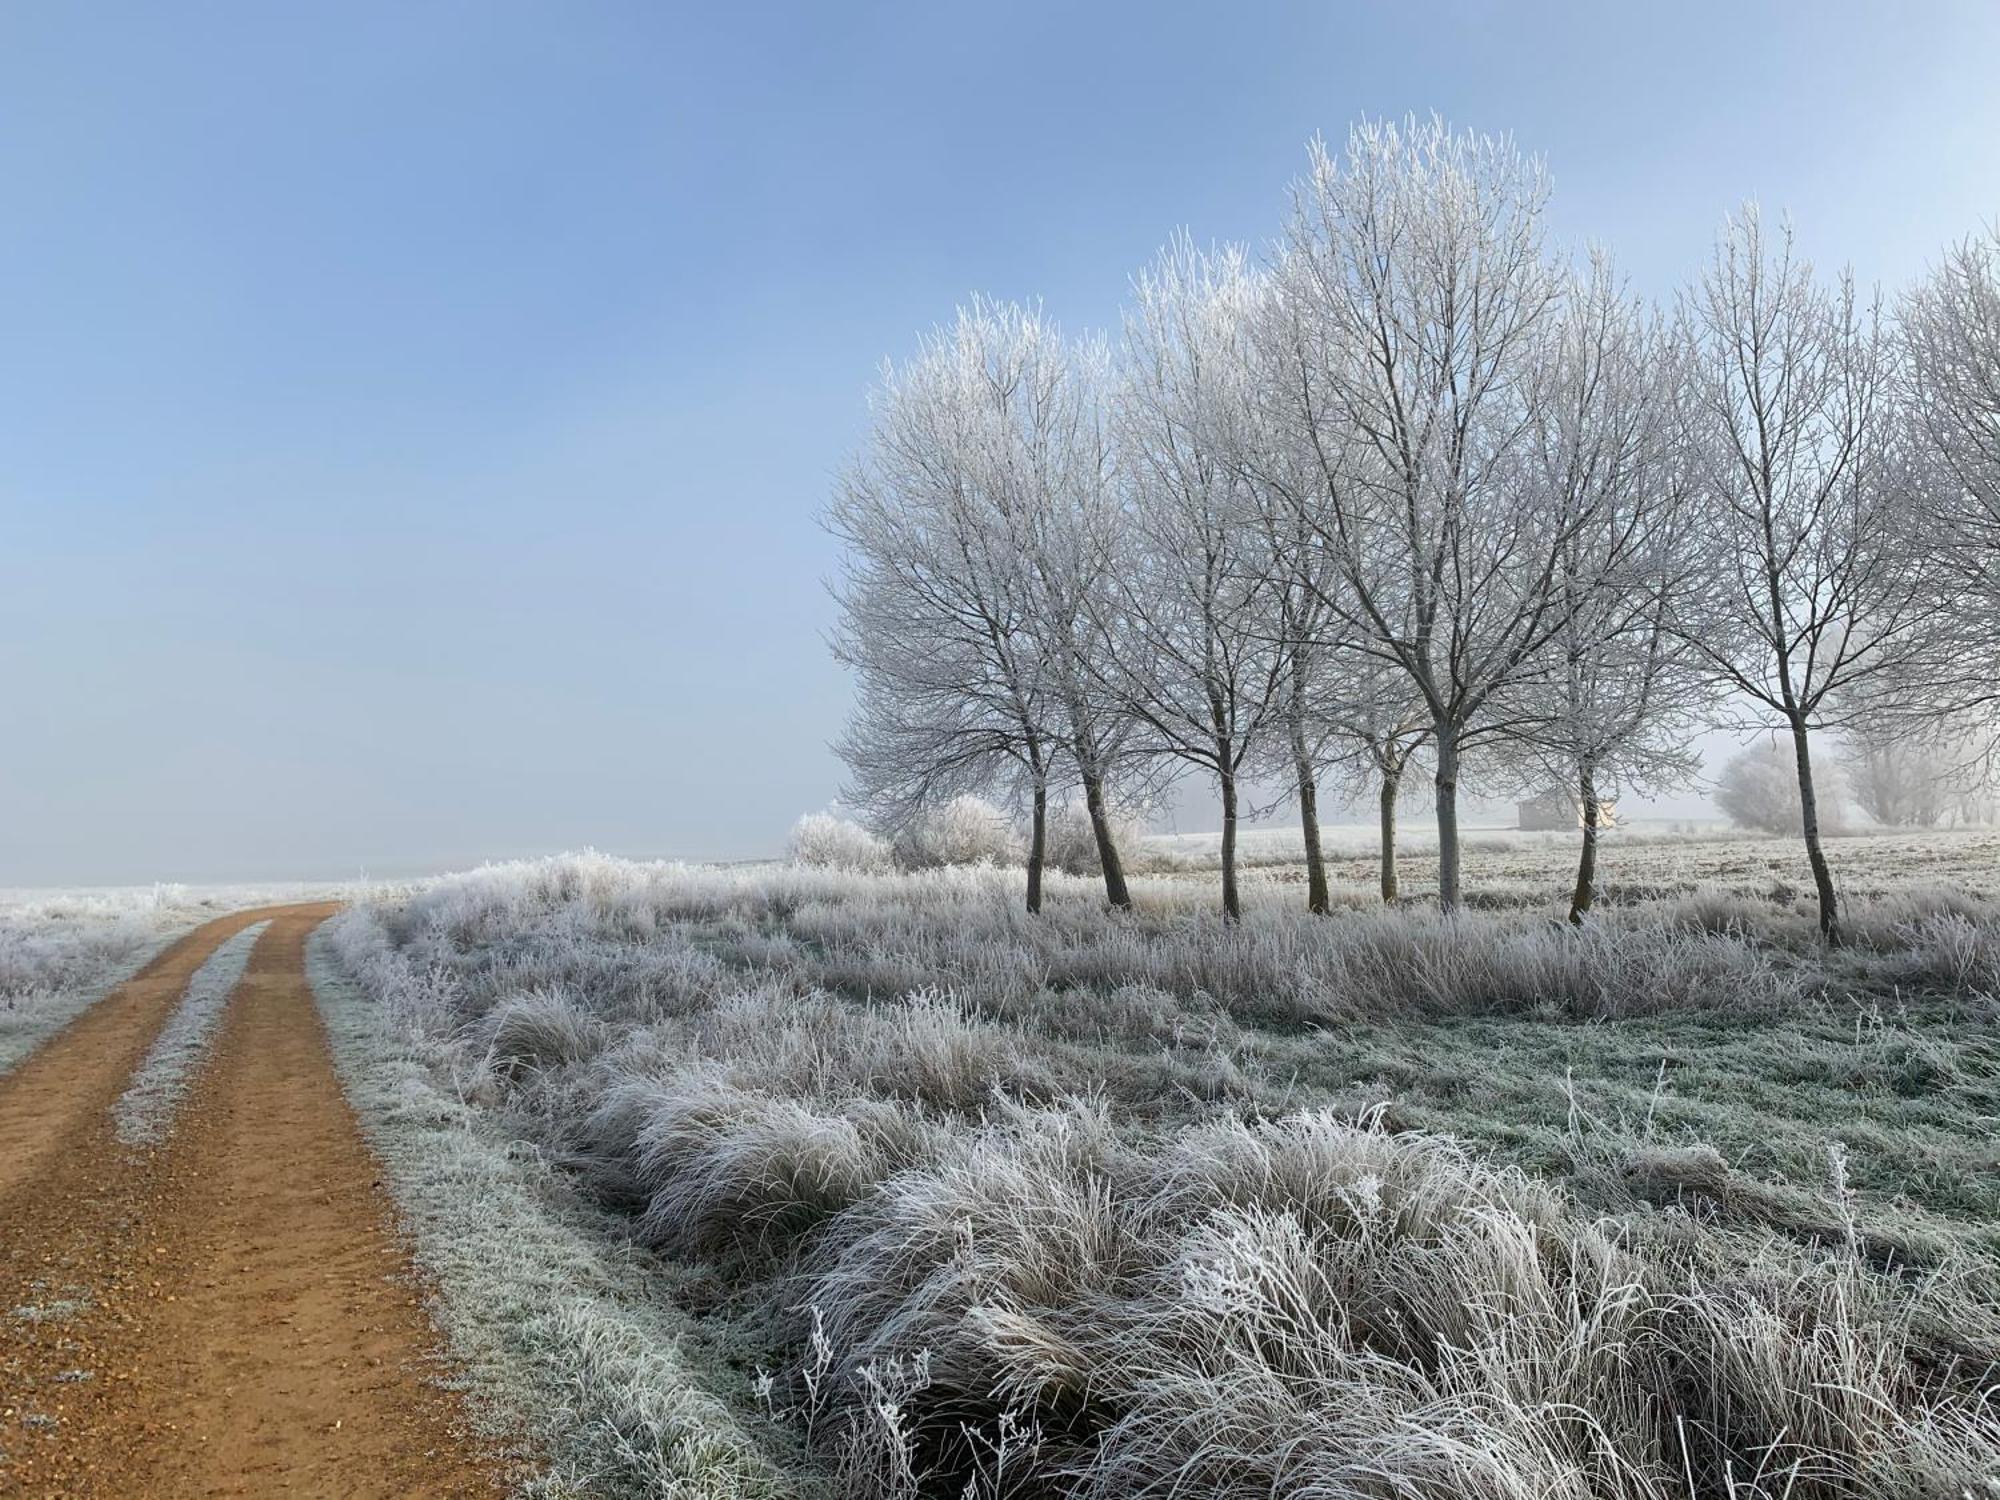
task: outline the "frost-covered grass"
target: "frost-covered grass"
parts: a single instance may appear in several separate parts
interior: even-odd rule
[[[607,1231],[650,1277],[638,1297],[680,1332],[686,1360],[659,1374],[597,1373],[586,1337],[541,1324],[530,1363],[572,1381],[551,1409],[579,1452],[605,1452],[609,1493],[682,1494],[633,1458],[655,1440],[575,1415],[639,1388],[701,1392],[714,1433],[747,1439],[795,1485],[860,1497],[1364,1496],[1766,1500],[1981,1494],[2000,1476],[2000,907],[1936,880],[1973,842],[1915,855],[1879,840],[1844,951],[1819,946],[1808,913],[1767,885],[1776,845],[1678,838],[1610,850],[1606,875],[1668,895],[1617,898],[1581,933],[1553,921],[1558,891],[1448,920],[1418,906],[1305,916],[1286,882],[1264,881],[1241,927],[1220,924],[1204,877],[1149,876],[1130,916],[1106,914],[1088,880],[1055,878],[1042,919],[1018,912],[1018,873],[987,868],[894,876],[771,867],[726,871],[567,856],[436,880],[337,917],[326,940],[366,997],[352,1006],[404,1060],[417,1116],[533,1157],[540,1194],[576,1193],[600,1218],[570,1220],[595,1256]],[[1537,849],[1474,850],[1473,884],[1542,858]],[[513,1252],[469,1217],[454,1231],[474,1259]],[[762,1439],[751,1395],[798,1446]]]
[[[315,899],[338,893],[360,893],[356,887],[285,885],[191,887],[179,885],[58,890],[0,889],[0,1074],[5,1074],[109,991],[128,978],[173,939],[208,920],[245,907]]]
[[[1730,844],[1774,842],[1766,834],[1736,828],[1723,820],[1654,818],[1625,820],[1604,831],[1603,838],[1632,848],[1674,844]],[[1488,870],[1494,854],[1546,848],[1555,853],[1570,848],[1575,836],[1564,831],[1528,830],[1471,820],[1461,824],[1461,838]],[[1303,836],[1296,825],[1281,820],[1239,830],[1238,860],[1253,865],[1292,864],[1304,860]],[[1209,867],[1219,862],[1220,833],[1213,831],[1149,834],[1140,853],[1178,866]],[[1372,859],[1379,848],[1379,827],[1373,822],[1321,823],[1322,850],[1327,856],[1348,860]],[[1399,814],[1398,846],[1404,854],[1435,858],[1437,846],[1435,823],[1425,815]]]
[[[1604,832],[1600,852],[1601,900],[1630,903],[1709,890],[1745,895],[1766,903],[1792,904],[1811,895],[1812,881],[1801,841],[1695,821],[1635,821]],[[1964,829],[1929,832],[1860,832],[1828,838],[1827,852],[1842,890],[1859,898],[1894,893],[1925,882],[2000,898],[2000,829]],[[1468,902],[1476,906],[1499,908],[1550,903],[1574,881],[1577,850],[1575,833],[1474,827],[1464,831]],[[1273,826],[1240,834],[1239,855],[1248,882],[1292,892],[1303,886],[1302,839],[1297,829]],[[1378,832],[1371,826],[1330,825],[1322,835],[1331,880],[1352,896],[1367,899],[1377,890]],[[1190,879],[1219,869],[1219,836],[1204,833],[1150,837],[1134,859],[1142,867]],[[1437,847],[1434,826],[1415,820],[1399,836],[1400,888],[1405,899],[1431,899],[1436,891]]]
[[[5,1074],[80,1013],[137,970],[172,938],[204,919],[176,887],[144,891],[78,894],[12,893],[0,899],[0,1074]]]
[[[259,921],[222,943],[190,979],[187,989],[112,1111],[119,1141],[134,1146],[154,1144],[164,1137],[195,1072],[210,1050],[224,1010],[249,961],[250,951],[269,923]]]
[[[524,1494],[547,1497],[645,1495],[690,1500],[757,1500],[800,1494],[765,1448],[784,1445],[770,1433],[758,1435],[711,1388],[742,1387],[678,1303],[676,1277],[592,1224],[593,1212],[532,1146],[509,1137],[449,1085],[453,1060],[360,990],[330,953],[324,928],[308,945],[308,970],[343,1083],[385,1170],[455,1364],[494,1436],[527,1436]]]

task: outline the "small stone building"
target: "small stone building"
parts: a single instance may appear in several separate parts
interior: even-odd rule
[[[1535,797],[1517,802],[1518,828],[1523,831],[1572,831],[1581,827],[1583,820],[1582,799],[1574,792],[1561,789],[1551,789]],[[1598,804],[1598,826],[1605,829],[1616,825],[1616,798],[1601,798]]]

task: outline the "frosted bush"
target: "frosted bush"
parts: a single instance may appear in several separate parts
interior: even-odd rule
[[[885,842],[856,822],[826,812],[805,814],[794,826],[788,844],[789,857],[793,863],[804,867],[862,872],[887,871],[892,865],[891,850]]]
[[[553,1068],[589,1058],[605,1048],[611,1033],[601,1020],[585,1013],[560,989],[540,989],[502,1005],[493,1013],[489,1065],[500,1073],[516,1076],[526,1071]]]
[[[1051,1439],[1025,1493],[1122,1500],[1126,1497],[1299,1495],[1397,1500],[1707,1500],[1830,1500],[1979,1493],[2000,1462],[1990,1369],[1939,1378],[1937,1322],[1950,1293],[1872,1276],[1848,1256],[1789,1256],[1769,1246],[1735,1269],[1683,1225],[1642,1236],[1584,1216],[1560,1193],[1441,1138],[1311,1113],[1187,1128],[1161,1147],[1122,1145],[1086,1114],[1052,1111],[1018,1115],[890,1182],[828,1226],[803,1298],[846,1372],[923,1357],[928,1379],[897,1410],[906,1448],[932,1457],[933,1493],[950,1493],[1008,1421],[1033,1412]],[[836,1394],[842,1408],[865,1410],[873,1392],[858,1374]]]
[[[1803,827],[1803,807],[1794,750],[1789,744],[1767,739],[1740,752],[1724,765],[1714,794],[1716,805],[1736,826],[1775,835],[1797,836]],[[1843,792],[1837,763],[1822,760],[1814,766],[1818,817],[1822,831],[1839,832],[1843,825]]]
[[[1005,812],[984,799],[968,795],[955,798],[937,807],[924,810],[897,836],[894,846],[895,861],[905,869],[924,869],[944,866],[1016,864],[1024,855],[1021,843]]]
[[[787,1246],[809,1227],[858,1201],[883,1181],[925,1155],[936,1132],[919,1114],[892,1101],[853,1098],[834,1110],[817,1110],[792,1098],[764,1096],[729,1082],[721,1069],[711,1068],[687,1074],[653,1092],[633,1138],[634,1175],[647,1201],[634,1226],[642,1242],[699,1254],[730,1246],[753,1250]]]

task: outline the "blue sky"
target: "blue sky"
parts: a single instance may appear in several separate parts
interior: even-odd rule
[[[1639,288],[1664,296],[1701,261],[1720,215],[1749,194],[1791,212],[1815,258],[1894,284],[2000,209],[2000,6],[1966,5],[912,5],[346,4],[18,5],[0,10],[0,659],[10,719],[0,739],[0,884],[337,875],[410,870],[587,844],[636,855],[736,856],[775,850],[795,815],[832,797],[846,684],[822,649],[831,548],[814,523],[833,471],[859,438],[872,370],[973,291],[1039,298],[1071,326],[1110,323],[1132,272],[1179,225],[1201,238],[1267,238],[1314,131],[1338,137],[1356,116],[1424,111],[1515,137],[1551,162],[1558,235],[1611,246]]]

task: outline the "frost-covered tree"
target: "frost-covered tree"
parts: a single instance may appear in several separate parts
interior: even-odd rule
[[[1933,719],[1916,726],[1870,716],[1850,724],[1841,735],[1841,764],[1852,801],[1876,823],[1887,826],[1927,828],[1989,821],[1994,790],[1984,722]]]
[[[1129,537],[1115,482],[1108,405],[1110,353],[1099,339],[1068,341],[1039,322],[1046,340],[1047,368],[1026,405],[1004,468],[1019,511],[1031,519],[1022,544],[1029,585],[1027,622],[1058,733],[1083,795],[1108,903],[1121,910],[1131,906],[1113,806],[1145,801],[1153,767],[1134,745],[1127,698],[1115,671],[1130,626],[1116,607],[1121,572],[1129,564]]]
[[[1199,251],[1183,237],[1134,280],[1136,305],[1126,318],[1120,362],[1115,430],[1130,542],[1110,603],[1104,663],[1142,749],[1206,773],[1221,798],[1221,901],[1228,920],[1241,917],[1236,855],[1243,776],[1285,707],[1280,692],[1286,668],[1279,586],[1246,467],[1238,462],[1251,402],[1253,320],[1264,289],[1238,250]]]
[[[1684,436],[1696,473],[1695,518],[1710,552],[1709,588],[1684,614],[1686,638],[1725,687],[1789,733],[1800,791],[1800,823],[1817,891],[1820,931],[1832,943],[1840,940],[1838,897],[1823,845],[1811,741],[1814,730],[1839,726],[1869,681],[1908,669],[1929,645],[1923,627],[1936,610],[1923,591],[1923,548],[1909,533],[1910,510],[1893,461],[1890,350],[1875,309],[1862,303],[1848,274],[1826,287],[1794,252],[1789,227],[1770,237],[1753,205],[1725,226],[1711,266],[1683,301],[1682,322],[1689,360]]]
[[[1408,772],[1431,730],[1428,710],[1403,671],[1357,647],[1349,616],[1332,605],[1342,585],[1340,568],[1321,536],[1310,507],[1322,475],[1316,457],[1298,441],[1281,400],[1271,394],[1283,381],[1283,334],[1273,343],[1268,330],[1275,300],[1267,296],[1260,325],[1258,379],[1238,459],[1247,473],[1262,532],[1273,605],[1273,629],[1284,650],[1273,728],[1259,761],[1264,774],[1289,786],[1297,798],[1306,866],[1308,910],[1319,914],[1330,910],[1330,891],[1321,837],[1319,807],[1323,780],[1356,799],[1364,792],[1379,804],[1381,889],[1385,901],[1397,900],[1397,818]]]
[[[1254,326],[1253,369],[1233,458],[1246,480],[1268,574],[1269,630],[1283,652],[1272,729],[1256,759],[1260,776],[1288,788],[1296,799],[1306,870],[1306,908],[1315,915],[1330,912],[1331,900],[1320,822],[1321,779],[1331,770],[1338,771],[1346,752],[1328,710],[1335,694],[1346,694],[1356,659],[1341,646],[1342,619],[1326,602],[1338,585],[1338,572],[1320,541],[1304,502],[1315,486],[1316,463],[1296,439],[1284,407],[1269,396],[1283,365],[1274,368],[1268,327],[1277,302],[1267,286]]]
[[[1405,675],[1429,716],[1440,844],[1440,904],[1454,910],[1462,899],[1457,803],[1462,757],[1477,742],[1500,732],[1487,711],[1549,642],[1557,563],[1578,522],[1525,482],[1531,381],[1561,296],[1543,247],[1544,173],[1508,141],[1454,132],[1435,121],[1358,126],[1341,158],[1316,144],[1276,268],[1279,310],[1273,320],[1273,392],[1314,472],[1300,503],[1339,577],[1327,599],[1351,647]]]
[[[1558,546],[1553,609],[1556,629],[1533,670],[1506,695],[1514,730],[1514,754],[1537,784],[1567,785],[1579,802],[1580,849],[1569,920],[1580,923],[1593,903],[1601,802],[1618,791],[1684,785],[1700,764],[1690,745],[1707,696],[1696,652],[1672,626],[1708,561],[1690,524],[1691,468],[1676,425],[1678,365],[1672,343],[1657,319],[1625,296],[1606,258],[1598,254],[1573,282],[1531,396],[1531,483],[1547,492],[1555,510],[1580,519]]]
[[[1263,536],[1263,554],[1269,571],[1269,627],[1280,650],[1280,674],[1274,686],[1270,728],[1254,759],[1259,774],[1289,788],[1296,801],[1301,830],[1309,912],[1323,915],[1331,910],[1331,895],[1322,840],[1320,812],[1321,783],[1326,770],[1338,760],[1334,731],[1326,712],[1327,699],[1341,681],[1345,667],[1337,639],[1337,620],[1322,602],[1333,581],[1298,509],[1260,482],[1253,482],[1253,496]]]
[[[1064,727],[1037,617],[1043,593],[1030,565],[1048,501],[1021,455],[1062,437],[1067,363],[1061,345],[1035,315],[1016,308],[975,301],[901,366],[886,365],[873,400],[873,423],[868,446],[841,481],[826,524],[847,545],[843,571],[834,588],[842,611],[832,648],[857,678],[857,705],[838,748],[850,771],[852,801],[892,827],[906,826],[925,809],[1004,780],[1028,803],[1027,906],[1040,910],[1047,809]]]
[[[1323,701],[1324,722],[1330,735],[1329,753],[1352,789],[1356,801],[1372,796],[1377,807],[1379,891],[1384,902],[1399,900],[1398,847],[1399,808],[1408,788],[1406,777],[1431,735],[1431,715],[1422,698],[1414,692],[1408,676],[1387,663],[1358,653],[1347,653],[1340,674]]]
[[[1542,168],[1504,140],[1453,132],[1436,119],[1357,126],[1339,154],[1317,144],[1268,268],[1178,242],[1141,278],[1116,361],[1100,342],[1066,340],[1035,312],[978,302],[883,379],[869,448],[845,479],[830,522],[849,547],[835,650],[857,673],[857,708],[842,745],[856,802],[893,830],[963,794],[999,787],[1030,810],[1029,905],[1038,908],[1050,791],[1080,791],[1111,904],[1130,904],[1111,807],[1140,805],[1164,767],[1198,768],[1216,782],[1223,806],[1223,908],[1237,916],[1236,833],[1248,778],[1278,778],[1298,794],[1310,910],[1330,905],[1317,813],[1321,777],[1365,772],[1381,806],[1383,895],[1395,898],[1396,801],[1418,756],[1433,773],[1443,907],[1463,901],[1457,802],[1466,764],[1564,780],[1585,809],[1572,918],[1591,905],[1600,797],[1685,776],[1692,715],[1727,695],[1737,726],[1782,727],[1789,738],[1823,933],[1839,940],[1839,901],[1821,839],[1812,736],[1869,715],[1872,728],[1941,743],[2000,710],[2000,230],[1961,244],[1902,304],[1896,342],[1845,277],[1827,286],[1749,211],[1729,226],[1667,339],[1596,261],[1579,277],[1545,253]]]
[[[1313,549],[1302,543],[1295,513],[1266,508],[1273,519],[1289,513],[1294,521],[1276,534],[1291,541],[1291,548],[1272,551],[1278,637],[1283,647],[1283,676],[1279,686],[1282,739],[1270,759],[1293,791],[1300,823],[1307,880],[1307,910],[1322,915],[1331,911],[1331,898],[1321,833],[1320,798],[1322,771],[1327,762],[1328,727],[1319,707],[1341,673],[1341,654],[1331,637],[1337,618],[1324,607],[1322,580],[1331,583]]]
[[[1947,638],[1919,692],[1920,716],[1953,719],[1952,734],[1963,732],[1969,716],[1986,722],[1989,746],[2000,697],[2000,226],[1955,245],[1935,270],[1903,299],[1900,310],[1903,386],[1911,443],[1911,470],[1921,497],[1926,543],[1935,558],[1934,581],[1949,598]]]

